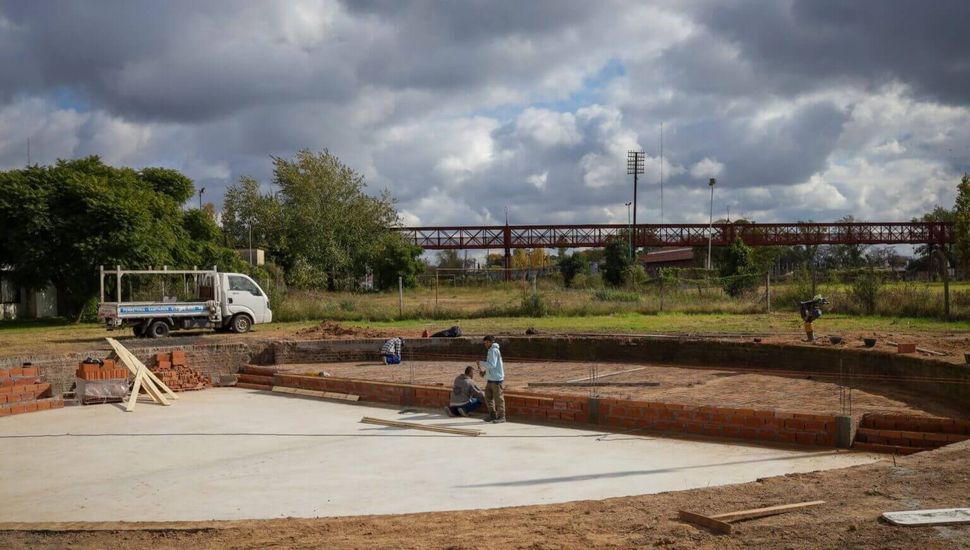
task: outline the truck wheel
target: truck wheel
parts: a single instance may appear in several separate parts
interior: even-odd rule
[[[232,320],[230,325],[233,332],[242,334],[248,332],[252,325],[252,321],[246,314],[237,314]]]
[[[150,325],[148,329],[147,336],[151,338],[162,338],[168,336],[170,331],[168,324],[163,321],[155,321]]]

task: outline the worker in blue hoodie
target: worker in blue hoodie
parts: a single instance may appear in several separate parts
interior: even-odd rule
[[[504,375],[504,367],[499,345],[492,336],[485,336],[483,342],[488,351],[486,360],[481,362],[479,374],[486,379],[485,400],[489,413],[485,420],[486,422],[499,423],[505,422]]]

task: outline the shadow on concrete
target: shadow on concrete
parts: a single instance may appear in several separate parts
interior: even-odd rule
[[[783,461],[798,460],[806,458],[842,454],[841,450],[828,452],[791,456],[783,456],[759,459],[746,460],[678,467],[664,468],[649,470],[639,470],[615,472],[599,474],[591,474],[554,477],[502,482],[462,485],[455,488],[511,487],[530,486],[557,483],[562,483],[627,477],[671,473],[689,470],[777,461]]]

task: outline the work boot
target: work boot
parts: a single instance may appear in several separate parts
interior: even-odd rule
[[[485,422],[489,423],[493,422],[496,418],[492,413],[490,413],[482,420]]]
[[[467,412],[463,408],[459,407],[457,410],[459,415],[463,417],[467,417],[469,416]]]
[[[507,422],[504,416],[502,417],[498,417],[493,420],[492,423],[498,424]]]
[[[455,417],[456,415],[454,414],[449,406],[446,406],[443,408],[445,413],[448,417]],[[458,410],[461,411],[461,409]]]

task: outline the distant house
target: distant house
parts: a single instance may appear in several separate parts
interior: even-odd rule
[[[654,272],[662,268],[674,267],[687,268],[695,266],[695,256],[692,248],[669,248],[653,251],[648,253],[641,258],[645,269],[649,272]]]
[[[57,315],[57,294],[55,289],[49,285],[45,288],[40,290],[32,290],[17,286],[10,278],[8,274],[0,270],[0,320],[9,320],[21,318],[30,318],[53,317]]]

